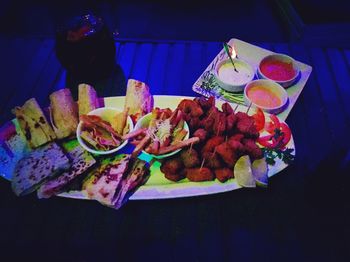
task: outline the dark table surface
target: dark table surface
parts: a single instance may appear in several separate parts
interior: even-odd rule
[[[117,211],[103,206],[94,201],[75,200],[56,197],[48,200],[38,200],[35,195],[18,198],[12,193],[9,182],[0,179],[0,261],[16,261],[20,259],[83,261],[119,260],[126,258],[131,261],[145,260],[188,261],[349,261],[350,207],[348,190],[350,169],[349,125],[350,109],[350,51],[345,49],[310,47],[299,44],[277,43],[254,43],[270,50],[288,54],[300,61],[313,66],[313,72],[287,121],[292,130],[296,147],[296,159],[294,163],[277,175],[271,178],[267,189],[242,189],[229,192],[205,196],[164,200],[130,201],[121,209]],[[192,84],[221,49],[221,42],[156,42],[120,41],[116,43],[117,49],[117,75],[109,84],[110,88],[105,95],[125,95],[125,79],[136,78],[149,84],[153,94],[182,95],[196,96],[192,89]],[[41,105],[48,105],[48,93],[65,86],[65,72],[55,57],[52,39],[1,38],[1,58],[1,124],[13,117],[10,113],[10,109],[31,97],[36,97]],[[122,70],[124,77],[118,75]]]

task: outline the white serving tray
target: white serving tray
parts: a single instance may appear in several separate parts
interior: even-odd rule
[[[213,84],[213,88],[205,89],[203,83],[208,83],[208,80],[216,64],[222,60],[227,58],[224,48],[223,48],[203,72],[194,84],[192,88],[195,92],[208,97],[208,96],[213,95],[220,99],[233,103],[240,103],[233,98],[232,95],[238,97],[238,100],[243,100],[243,94],[235,94],[225,91],[216,84]],[[238,58],[246,61],[256,70],[261,59],[268,55],[276,53],[237,39],[233,38],[227,43],[231,46],[233,46],[237,54]],[[285,121],[296,102],[304,87],[312,71],[312,66],[296,61],[300,69],[300,73],[299,77],[293,85],[289,86],[286,90],[289,96],[289,103],[287,108],[282,112],[277,115],[281,120]]]

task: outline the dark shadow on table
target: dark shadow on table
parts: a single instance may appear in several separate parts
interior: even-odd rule
[[[77,101],[78,97],[78,85],[81,83],[89,84],[93,86],[97,92],[99,97],[120,96],[124,96],[126,92],[126,78],[123,70],[119,64],[115,64],[109,77],[103,79],[97,80],[88,80],[78,79],[74,77],[74,76],[67,72],[66,79],[66,85],[71,91],[74,99]]]

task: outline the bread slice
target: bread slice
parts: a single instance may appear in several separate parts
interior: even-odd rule
[[[50,96],[50,111],[51,123],[53,127],[55,133],[58,139],[65,138],[75,134],[77,129],[78,121],[78,117],[77,106],[72,97],[71,91],[68,89],[62,89],[52,93]]]
[[[100,107],[99,106],[98,95],[93,87],[87,84],[79,84],[78,89],[78,100],[79,116],[82,115],[86,114],[95,109]]]
[[[49,124],[42,110],[37,102],[35,98],[30,98],[32,99],[27,100],[22,107],[16,107],[11,111],[15,114],[20,126],[20,127],[28,142],[31,148],[36,148],[42,145],[54,140],[56,137],[55,133],[52,128]]]
[[[46,179],[66,170],[70,167],[70,161],[59,146],[55,143],[50,143],[32,151],[27,155],[18,161],[16,166],[12,180],[12,188],[14,192],[17,196],[20,196],[28,194],[36,190]]]

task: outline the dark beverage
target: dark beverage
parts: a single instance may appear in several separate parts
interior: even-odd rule
[[[57,31],[55,49],[57,57],[63,66],[67,71],[67,76],[74,79],[74,82],[79,83],[86,83],[93,84],[109,77],[110,76],[115,65],[115,55],[116,51],[113,37],[110,31],[104,22],[99,18],[93,15],[88,14],[74,19]]]

